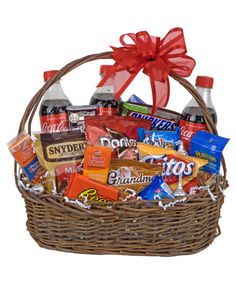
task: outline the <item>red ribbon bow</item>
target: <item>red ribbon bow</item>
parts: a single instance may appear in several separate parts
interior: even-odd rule
[[[142,31],[135,34],[131,33],[121,35],[120,41],[123,46],[118,48],[112,47],[113,51],[112,56],[116,63],[112,66],[107,66],[109,67],[103,78],[97,86],[100,87],[109,84],[109,78],[113,77],[113,84],[116,95],[115,98],[117,100],[139,72],[143,68],[143,73],[149,76],[152,91],[153,103],[153,112],[155,112],[158,107],[164,107],[167,105],[169,98],[169,80],[168,75],[171,73],[176,73],[183,77],[189,77],[196,63],[194,59],[186,55],[187,51],[184,38],[183,30],[180,28],[174,28],[169,31],[163,39],[154,36],[150,36],[147,31]],[[124,39],[125,36],[130,37],[135,44],[127,44]]]

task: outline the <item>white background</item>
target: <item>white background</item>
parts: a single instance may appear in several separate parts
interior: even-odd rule
[[[228,282],[235,282],[235,209],[235,159],[236,145],[235,122],[235,105],[233,101],[235,97],[235,17],[234,1],[199,1],[163,1],[156,0],[134,1],[93,1],[89,0],[85,1],[44,1],[8,0],[0,3],[0,73],[1,106],[0,111],[1,130],[0,139],[1,188],[0,215],[1,219],[0,246],[1,267],[0,282],[75,282],[79,281],[88,282],[154,282],[158,281],[171,282],[219,282],[228,278]],[[193,73],[189,79],[193,84],[197,74],[213,76],[215,81],[212,97],[219,117],[218,129],[221,135],[232,139],[225,150],[230,186],[227,192],[220,222],[222,233],[209,248],[196,255],[171,258],[114,256],[94,256],[64,253],[42,249],[31,238],[25,227],[26,215],[23,201],[14,184],[13,173],[13,159],[8,152],[6,143],[16,135],[19,122],[25,108],[32,95],[42,86],[42,74],[44,70],[60,68],[70,61],[85,55],[110,50],[108,45],[119,46],[118,37],[124,33],[147,30],[150,34],[163,37],[170,29],[178,26],[184,29],[189,55],[196,59],[197,64]],[[77,69],[62,80],[63,88],[74,104],[84,104],[88,102],[98,80],[99,61]],[[181,111],[191,96],[171,79],[171,96],[169,108]],[[151,93],[146,76],[140,73],[139,79],[135,81],[127,91],[127,96],[134,93],[151,103]],[[34,128],[37,129],[37,116]]]

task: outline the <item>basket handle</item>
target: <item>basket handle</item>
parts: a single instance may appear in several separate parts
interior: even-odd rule
[[[101,59],[112,59],[112,52],[103,52],[101,53],[89,55],[73,61],[69,63],[59,70],[59,72],[44,84],[42,87],[33,97],[26,108],[21,120],[18,131],[18,133],[25,129],[27,122],[28,124],[28,133],[31,134],[31,126],[34,115],[42,98],[44,94],[49,88],[51,86],[59,79],[74,69],[85,63],[96,60]],[[199,105],[202,111],[208,128],[211,133],[218,134],[216,127],[209,112],[205,103],[203,99],[192,85],[188,81],[177,74],[173,72],[171,72],[170,76],[177,81],[192,95]],[[223,187],[226,188],[226,165],[224,157],[222,155],[222,165],[224,173],[223,180]],[[16,166],[15,164],[15,177],[16,175]]]

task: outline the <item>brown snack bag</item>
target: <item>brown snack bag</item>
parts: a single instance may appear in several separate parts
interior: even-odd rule
[[[123,199],[126,194],[130,194],[132,192],[136,194],[144,189],[153,179],[156,174],[161,175],[162,171],[162,166],[147,164],[149,163],[143,163],[138,161],[132,160],[112,159],[110,164],[110,168],[109,170],[107,183],[115,188],[119,189],[120,193],[120,199]]]
[[[44,168],[48,170],[47,190],[51,191],[56,188],[56,184],[62,183],[61,176],[62,173],[60,169],[58,172],[58,166],[66,164],[65,168],[67,175],[64,181],[68,181],[68,174],[75,172],[75,168],[79,168],[79,166],[84,156],[84,150],[86,146],[85,135],[78,130],[69,130],[67,131],[58,132],[50,133],[44,133],[34,134],[35,138],[36,138],[34,147],[37,156],[40,163]],[[65,188],[66,184],[63,183],[63,188],[57,188],[57,192],[61,192]],[[60,181],[57,180],[57,174],[60,170]]]

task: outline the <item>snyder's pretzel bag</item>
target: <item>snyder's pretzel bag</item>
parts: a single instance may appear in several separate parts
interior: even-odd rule
[[[134,196],[143,189],[153,180],[154,176],[158,174],[162,174],[162,166],[147,164],[149,163],[142,163],[138,161],[134,160],[126,160],[112,159],[110,165],[107,182],[110,185],[118,189],[121,193],[121,199],[123,200],[124,196],[126,197],[131,194]]]
[[[84,156],[84,150],[86,146],[85,135],[79,130],[69,130],[67,131],[58,132],[50,133],[46,133],[34,134],[36,139],[34,147],[38,158],[42,166],[48,170],[47,190],[51,191],[57,186],[57,192],[62,193],[67,185],[68,178],[71,173],[80,171],[80,164]]]
[[[163,168],[162,173],[163,180],[167,183],[172,190],[176,189],[180,178],[182,178],[182,184],[185,191],[188,192],[190,188],[197,185],[197,175],[200,167],[205,165],[209,162],[203,159],[190,156],[186,156],[179,153],[172,149],[162,148],[142,143],[138,143],[138,147],[140,155],[140,161],[149,163],[153,164],[162,165]]]
[[[137,130],[139,126],[146,129],[150,129],[150,123],[151,122],[130,117],[124,117],[115,115],[113,116],[97,116],[95,120],[94,117],[85,117],[86,136],[87,144],[94,146],[100,145],[101,146],[107,146],[112,148],[112,158],[127,159],[138,160],[138,154],[137,145],[138,135]]]
[[[39,183],[44,183],[46,175],[46,171],[41,165],[36,155],[33,150],[33,142],[30,136],[24,131],[17,136],[8,143],[9,150],[15,159],[23,170],[29,180],[32,184]]]

